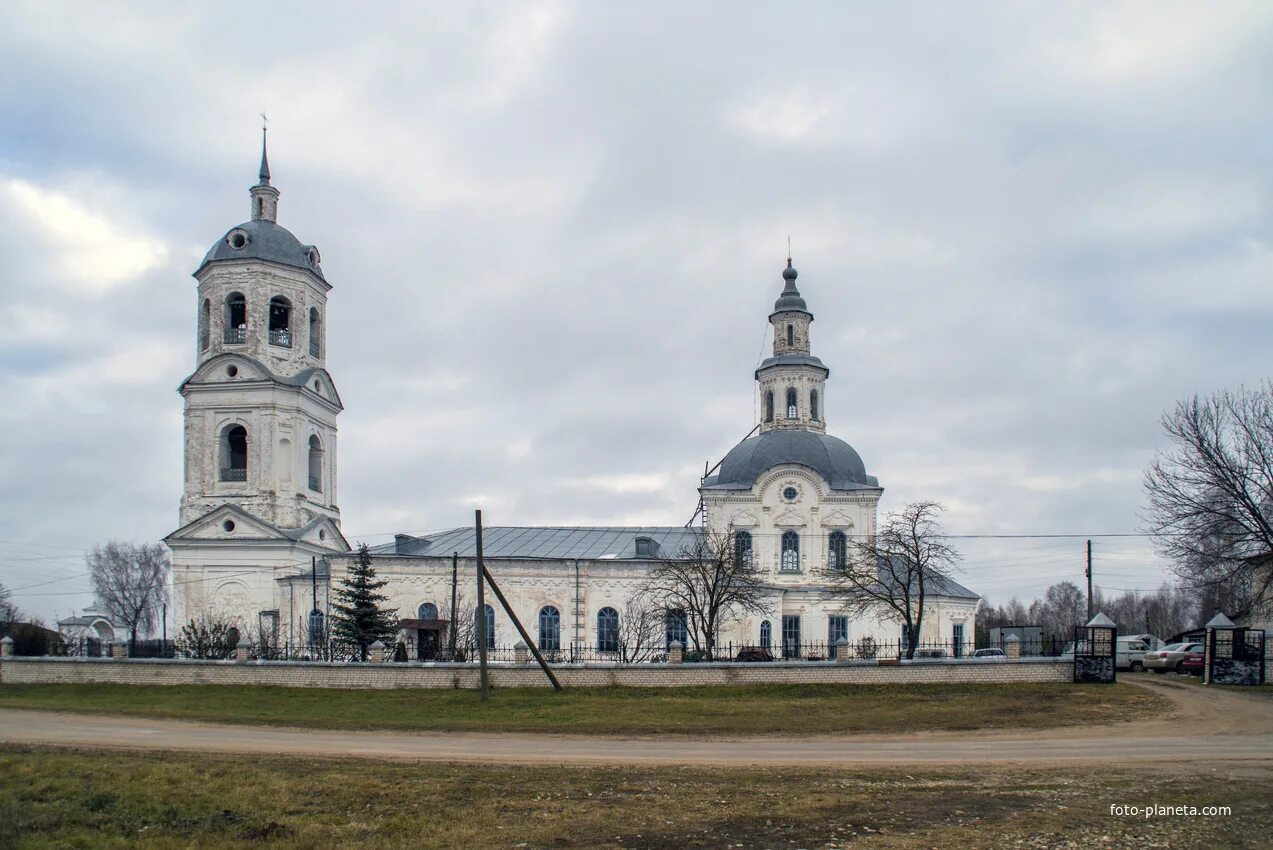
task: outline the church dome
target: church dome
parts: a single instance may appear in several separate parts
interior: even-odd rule
[[[763,474],[772,468],[788,464],[804,466],[819,474],[834,490],[879,489],[878,479],[866,473],[865,466],[858,453],[846,442],[830,435],[802,429],[774,430],[746,439],[733,448],[720,464],[718,473],[704,481],[704,488],[737,490],[750,489]]]
[[[232,228],[210,248],[200,265],[200,270],[210,262],[241,260],[263,260],[303,269],[323,278],[320,254],[314,246],[303,245],[290,231],[272,221],[260,219],[242,223]]]

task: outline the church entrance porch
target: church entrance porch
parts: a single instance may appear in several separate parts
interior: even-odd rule
[[[445,620],[435,619],[405,619],[400,621],[399,626],[405,632],[406,644],[409,651],[414,650],[414,660],[425,661],[437,660],[443,652],[449,623]]]

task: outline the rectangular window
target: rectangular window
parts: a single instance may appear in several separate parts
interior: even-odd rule
[[[964,639],[964,625],[960,623],[953,624],[952,639],[952,657],[959,658],[963,657],[964,651],[963,643]]]
[[[783,658],[799,658],[801,654],[801,619],[799,615],[782,615]]]
[[[848,640],[848,617],[836,615],[829,617],[828,626],[828,639],[829,645],[833,647],[841,639]]]

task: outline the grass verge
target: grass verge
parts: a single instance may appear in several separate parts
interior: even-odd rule
[[[736,770],[705,768],[548,768],[394,764],[358,761],[151,754],[0,747],[0,847],[234,847],[267,843],[274,847],[571,848],[801,847],[805,848],[1020,847],[1263,847],[1273,827],[1273,768],[1247,765],[1174,765],[1125,770],[991,768],[926,770]],[[1230,806],[1227,816],[1113,817],[1111,804]]]
[[[573,688],[558,694],[543,688],[499,689],[483,704],[474,691],[409,689],[391,690],[353,690],[226,686],[10,685],[0,686],[0,708],[29,709],[118,714],[208,722],[280,725],[330,729],[440,730],[612,734],[706,735],[887,733],[927,730],[1024,729],[1140,720],[1168,706],[1166,699],[1131,685],[990,684],[878,686],[796,685],[678,688]]]

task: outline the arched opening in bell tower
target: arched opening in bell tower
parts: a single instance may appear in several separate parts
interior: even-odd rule
[[[787,346],[794,346],[794,324],[789,323],[786,327]]]
[[[819,392],[815,389],[810,391],[810,418],[813,420],[819,420]]]
[[[798,416],[798,404],[797,391],[793,386],[787,389],[786,397],[787,413],[787,419],[796,419]]]
[[[286,298],[281,296],[274,296],[269,302],[269,343],[273,345],[290,348],[292,344],[290,321],[292,309],[290,301]]]
[[[247,302],[245,296],[239,292],[231,292],[226,299],[225,330],[225,342],[229,344],[240,344],[246,342],[247,328]]]
[[[765,392],[764,411],[764,422],[772,422],[774,417],[774,396],[772,391]]]
[[[245,426],[235,424],[227,426],[223,431],[220,448],[221,461],[220,466],[220,477],[222,481],[242,482],[246,481],[247,467],[247,432]]]

